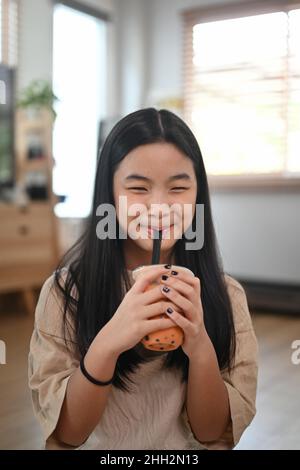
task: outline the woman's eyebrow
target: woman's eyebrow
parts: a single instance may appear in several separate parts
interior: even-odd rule
[[[149,178],[139,174],[129,174],[125,179],[125,181],[138,180],[147,182],[151,182],[153,181]],[[169,177],[167,181],[169,182],[183,179],[187,181],[191,181],[191,177],[186,173],[181,173]]]
[[[181,174],[174,175],[168,178],[168,181],[182,180],[181,179],[188,181],[190,181],[193,179],[186,173],[179,173]]]

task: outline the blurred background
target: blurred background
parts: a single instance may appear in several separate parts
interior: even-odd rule
[[[80,236],[90,209],[97,157],[104,140],[114,123],[128,113],[147,106],[169,109],[183,118],[193,130],[201,148],[209,180],[214,220],[225,271],[241,282],[245,289],[260,348],[260,363],[256,417],[238,444],[237,449],[300,449],[300,415],[299,400],[300,378],[300,205],[300,0],[223,1],[218,0],[0,0],[0,449],[37,449],[42,447],[42,435],[33,416],[27,382],[27,357],[36,301],[42,284],[52,272],[59,257]]]

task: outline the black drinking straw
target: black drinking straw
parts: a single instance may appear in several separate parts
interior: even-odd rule
[[[157,230],[159,231],[154,230],[154,237],[153,244],[152,261],[151,265],[155,264],[159,264],[160,256],[160,251],[162,236],[162,230]]]

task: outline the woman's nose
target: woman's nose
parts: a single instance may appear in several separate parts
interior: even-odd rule
[[[156,204],[161,205],[165,204],[169,204],[170,200],[170,196],[166,190],[160,189],[162,190],[153,190],[149,195],[148,200],[147,198],[147,203],[150,207],[151,203],[152,205]]]
[[[171,213],[169,201],[164,198],[151,198],[151,200],[147,202],[148,216],[150,224],[151,223],[157,224],[162,222],[163,223],[171,217]]]

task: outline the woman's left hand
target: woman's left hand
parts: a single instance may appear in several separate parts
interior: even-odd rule
[[[190,274],[177,266],[171,269],[170,274],[166,280],[161,279],[161,290],[165,297],[171,301],[174,305],[178,307],[181,313],[170,306],[173,311],[172,313],[164,312],[184,331],[184,338],[182,348],[186,355],[190,358],[199,348],[203,339],[207,335],[204,324],[203,317],[203,311],[201,299],[201,284],[199,278]],[[165,292],[163,287],[168,287],[169,291]]]

